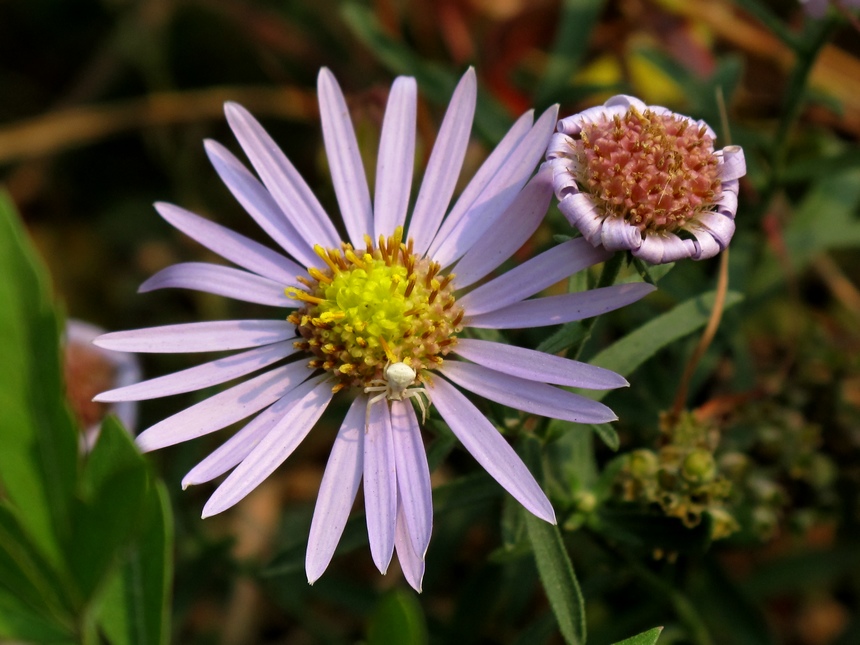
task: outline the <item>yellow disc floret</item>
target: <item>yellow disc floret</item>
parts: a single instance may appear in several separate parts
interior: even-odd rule
[[[366,236],[366,249],[358,251],[345,242],[340,249],[325,249],[319,246],[314,249],[326,265],[325,269],[309,268],[310,279],[301,279],[308,289],[287,288],[288,297],[303,303],[302,307],[288,317],[303,338],[299,346],[315,355],[309,366],[327,370],[337,377],[337,388],[351,385],[363,387],[380,378],[386,363],[404,362],[417,372],[437,366],[454,345],[463,315],[453,296],[452,275],[441,277],[438,263],[413,255],[411,242],[402,243],[403,228],[398,227],[393,235],[387,238],[380,236],[378,247]]]

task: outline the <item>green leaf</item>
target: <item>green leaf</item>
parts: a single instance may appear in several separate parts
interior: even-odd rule
[[[0,288],[0,354],[3,358],[3,368],[0,372],[0,460],[0,477],[5,494],[15,507],[17,516],[29,535],[52,564],[59,569],[62,560],[60,543],[67,531],[77,466],[77,432],[65,404],[59,353],[59,319],[52,305],[48,278],[32,247],[8,197],[0,191]]]
[[[616,372],[627,377],[662,348],[704,326],[710,317],[716,293],[712,291],[685,301],[668,312],[657,317],[625,336],[597,355],[589,362]],[[743,295],[731,291],[726,294],[725,311],[742,301]],[[594,393],[591,397],[598,400],[604,397],[608,391]]]
[[[560,19],[555,41],[547,64],[541,77],[536,96],[536,103],[542,106],[558,100],[558,97],[569,85],[574,74],[578,71],[590,44],[590,35],[604,5],[606,0],[563,0]]]
[[[567,645],[578,645],[586,642],[586,629],[584,600],[570,559],[565,548],[558,526],[546,522],[536,517],[526,510],[522,509],[529,539],[534,553],[539,575],[551,607],[555,615],[561,633]],[[540,446],[535,439],[527,439],[523,441],[525,462],[536,475],[540,466]]]
[[[657,642],[664,627],[657,627],[648,631],[616,643],[613,645],[653,645]]]
[[[79,486],[80,493],[72,520],[73,531],[67,547],[68,559],[78,588],[83,598],[89,600],[115,561],[118,549],[129,541],[140,522],[140,508],[148,483],[147,467],[129,435],[113,417],[104,422],[97,442],[88,458]]]
[[[163,484],[159,482],[150,487],[140,509],[142,528],[140,532],[125,548],[121,554],[118,569],[107,583],[103,601],[99,609],[99,625],[114,645],[166,645],[170,639],[170,592],[172,581],[173,526],[168,494]]]
[[[428,641],[428,633],[424,613],[414,593],[401,590],[395,590],[382,597],[370,619],[367,632],[367,645],[399,645],[406,643],[413,645],[425,645]]]
[[[64,592],[64,586],[58,583],[58,575],[37,549],[16,516],[15,510],[4,503],[0,507],[0,591],[7,592],[13,596],[18,607],[7,611],[0,602],[0,626],[6,625],[6,629],[11,630],[36,621],[69,635],[74,630],[74,614],[73,603]],[[23,625],[15,619],[19,608],[23,608],[21,616],[28,618]],[[12,637],[25,638],[27,633],[9,632]]]
[[[25,603],[17,592],[11,592],[0,587],[0,640],[6,639],[36,643],[51,643],[55,645],[62,645],[73,642],[72,631],[59,627],[56,622],[48,618]]]
[[[358,39],[368,48],[381,64],[393,73],[414,76],[423,92],[435,102],[442,105],[446,105],[458,81],[458,76],[441,65],[430,63],[420,58],[412,49],[388,36],[378,22],[372,10],[356,2],[345,2],[342,6],[341,14],[344,22]],[[501,140],[513,121],[504,107],[489,96],[479,91],[475,117],[475,127],[488,141],[495,142]]]

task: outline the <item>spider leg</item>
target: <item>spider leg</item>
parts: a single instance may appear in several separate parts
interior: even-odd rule
[[[366,408],[365,433],[367,433],[369,425],[371,408],[372,405],[386,397],[387,393],[387,388],[381,387],[377,387],[375,388],[366,388],[364,392],[373,391],[382,391],[381,393],[369,399]]]

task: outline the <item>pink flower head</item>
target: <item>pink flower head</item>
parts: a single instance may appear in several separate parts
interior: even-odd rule
[[[712,257],[727,246],[735,230],[734,220],[737,208],[738,180],[746,171],[742,148],[734,145],[714,152],[715,132],[705,123],[680,115],[660,106],[648,106],[634,97],[618,95],[599,106],[561,120],[548,148],[547,157],[552,167],[554,189],[562,212],[592,245],[611,251],[629,250],[633,255],[654,264],[666,263],[689,257],[698,260]]]

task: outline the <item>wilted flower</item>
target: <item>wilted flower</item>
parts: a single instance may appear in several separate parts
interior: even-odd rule
[[[727,246],[735,230],[734,218],[737,208],[738,180],[746,171],[742,148],[732,145],[715,152],[713,146],[715,134],[708,125],[658,106],[648,106],[634,97],[619,95],[596,107],[561,120],[549,146],[547,156],[553,169],[553,183],[560,210],[591,244],[613,251],[629,250],[635,256],[654,264],[671,262],[687,257],[698,260],[712,257]]]
[[[75,319],[67,319],[63,338],[64,372],[67,398],[80,427],[82,448],[90,450],[98,437],[101,422],[106,414],[114,413],[128,430],[134,431],[137,417],[137,402],[125,401],[109,404],[93,401],[94,396],[107,388],[124,387],[140,381],[141,373],[137,358],[132,355],[112,351],[93,346],[92,342],[106,331],[100,327]]]
[[[473,457],[530,512],[552,523],[554,510],[532,475],[495,427],[455,386],[527,412],[592,424],[613,419],[613,412],[601,404],[552,385],[613,389],[626,383],[620,376],[593,366],[495,342],[459,337],[465,328],[521,328],[562,323],[612,310],[644,296],[652,288],[643,284],[620,285],[588,292],[525,300],[550,285],[609,256],[581,240],[571,240],[475,288],[529,238],[545,214],[552,192],[549,172],[540,172],[529,181],[551,135],[557,109],[551,107],[535,123],[531,112],[522,116],[490,155],[445,217],[464,158],[476,102],[476,74],[468,70],[453,94],[404,235],[412,183],[417,93],[414,78],[398,78],[392,87],[382,127],[373,207],[345,98],[332,74],[324,68],[317,79],[324,141],[347,238],[346,243],[305,182],[257,121],[239,105],[226,105],[227,120],[263,183],[259,182],[225,147],[207,140],[206,151],[224,183],[257,222],[293,259],[176,206],[157,203],[158,213],[179,229],[246,271],[204,263],[185,263],[166,268],[141,285],[143,291],[166,287],[190,288],[293,311],[285,319],[203,322],[107,334],[97,341],[101,347],[138,352],[190,352],[252,349],[134,386],[101,394],[99,400],[149,399],[204,388],[268,369],[143,431],[137,443],[147,451],[203,436],[254,414],[258,415],[185,476],[183,486],[207,482],[233,469],[205,505],[204,516],[221,512],[238,502],[276,469],[302,441],[338,391],[355,396],[336,439],[323,477],[310,532],[306,569],[311,583],[323,573],[335,550],[362,479],[371,554],[384,573],[396,548],[407,581],[420,590],[432,522],[430,475],[413,400],[424,415],[432,404]]]

